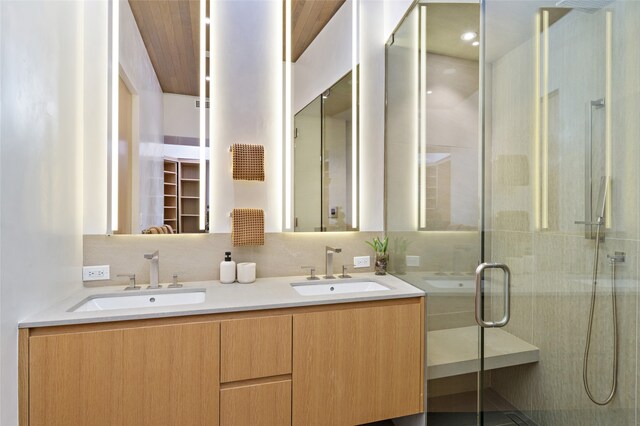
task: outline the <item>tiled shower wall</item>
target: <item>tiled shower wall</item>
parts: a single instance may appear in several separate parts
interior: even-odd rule
[[[583,390],[582,369],[591,293],[591,279],[595,241],[584,238],[584,227],[573,223],[585,217],[585,142],[588,138],[588,102],[604,97],[605,12],[587,13],[575,10],[551,26],[549,34],[549,225],[547,229],[534,230],[535,205],[532,200],[535,182],[533,151],[534,118],[532,96],[534,89],[533,40],[529,40],[492,63],[491,139],[487,141],[489,169],[514,177],[510,180],[492,179],[490,187],[492,206],[488,211],[490,231],[487,236],[494,260],[508,263],[513,273],[512,285],[511,320],[506,330],[540,348],[540,363],[492,371],[491,387],[541,425],[637,425],[638,379],[638,257],[640,246],[638,206],[640,190],[638,167],[640,131],[640,52],[636,46],[640,31],[640,2],[619,0],[611,6],[613,45],[612,97],[605,101],[613,116],[612,141],[611,225],[600,248],[597,300],[588,377],[596,398],[604,399],[610,390],[613,349],[611,294],[611,268],[606,256],[618,251],[626,252],[626,261],[615,269],[618,311],[618,390],[611,404],[601,407],[591,402]],[[595,109],[593,122],[594,168],[603,167],[603,110]],[[526,158],[528,167],[515,167],[515,163],[501,159]],[[489,0],[486,13],[493,13]],[[491,43],[491,29],[486,42]],[[593,190],[598,193],[597,181]]]

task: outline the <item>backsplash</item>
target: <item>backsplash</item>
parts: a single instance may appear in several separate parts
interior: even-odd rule
[[[180,281],[219,280],[219,264],[224,258],[224,251],[231,251],[233,260],[237,262],[257,262],[257,277],[291,276],[308,274],[309,270],[302,270],[302,266],[315,266],[317,275],[325,275],[325,245],[342,249],[342,253],[334,255],[334,273],[340,273],[343,264],[348,266],[347,272],[373,272],[374,253],[364,242],[376,236],[383,236],[382,232],[342,232],[338,233],[265,233],[265,245],[253,247],[232,247],[230,234],[152,235],[84,235],[83,265],[110,265],[111,280],[84,282],[85,286],[127,285],[127,278],[116,278],[118,274],[136,273],[137,282],[144,284],[149,282],[149,265],[142,255],[156,250],[160,251],[160,282],[170,282],[173,274],[177,272]],[[371,255],[371,267],[353,270],[353,256]]]

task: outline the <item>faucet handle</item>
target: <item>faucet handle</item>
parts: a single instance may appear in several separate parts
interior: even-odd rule
[[[183,287],[183,285],[178,283],[178,274],[176,273],[175,272],[172,276],[172,283],[166,287],[169,288],[179,288]]]
[[[338,278],[353,278],[350,275],[346,274],[347,265],[342,265],[342,274],[338,276],[340,277]]]
[[[118,274],[117,277],[125,277],[129,278],[129,286],[124,289],[126,290],[139,290],[141,286],[136,286],[136,275],[134,274]]]
[[[303,266],[300,268],[305,269],[310,269],[310,276],[306,278],[308,279],[306,280],[318,280],[320,279],[316,276],[315,275],[316,267],[314,266]]]

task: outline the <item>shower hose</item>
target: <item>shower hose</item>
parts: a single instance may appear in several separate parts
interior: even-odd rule
[[[592,280],[592,290],[588,328],[583,361],[583,383],[586,392],[591,401],[598,405],[606,405],[611,402],[615,394],[617,386],[618,358],[618,352],[617,348],[618,344],[617,321],[616,298],[616,279],[615,275],[616,267],[616,261],[612,259],[611,264],[612,289],[611,294],[612,299],[613,341],[612,380],[611,390],[607,398],[603,400],[597,400],[593,395],[590,389],[588,378],[588,364],[590,348],[596,298],[596,291],[599,255],[600,237],[600,230],[604,220],[601,216],[597,221],[595,250],[594,257]]]

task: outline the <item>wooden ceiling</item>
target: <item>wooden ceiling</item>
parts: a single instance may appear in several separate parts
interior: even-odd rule
[[[197,96],[199,92],[199,0],[153,0],[129,0],[129,3],[163,92]]]
[[[163,92],[199,96],[199,0],[128,0],[129,3]],[[292,0],[292,58],[294,63],[311,43],[346,0]]]
[[[345,2],[345,0],[292,0],[292,59],[295,63],[302,54]]]

